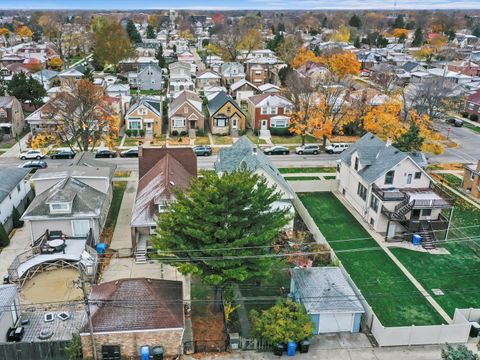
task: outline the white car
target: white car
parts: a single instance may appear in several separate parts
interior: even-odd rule
[[[30,151],[22,152],[20,155],[20,159],[23,160],[27,160],[35,159],[39,160],[45,158],[45,156],[41,151],[37,150],[28,150]]]
[[[330,145],[326,146],[325,151],[329,154],[336,154],[341,153],[347,149],[350,145],[351,144],[345,143],[333,143]]]

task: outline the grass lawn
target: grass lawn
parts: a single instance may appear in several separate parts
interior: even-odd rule
[[[143,139],[135,138],[126,137],[123,146],[137,146],[139,142],[139,140],[141,140]]]
[[[374,311],[384,326],[432,325],[444,323],[443,319],[428,302],[368,233],[332,193],[310,193],[298,195],[321,231],[336,253],[343,265]],[[351,241],[342,241],[349,238]]]
[[[469,123],[464,122],[464,126],[469,129],[475,132],[480,133],[480,124],[479,126],[475,126]]]
[[[336,176],[332,176],[328,175],[326,176],[324,176],[322,177],[326,180],[332,180],[336,179]]]
[[[450,186],[454,188],[460,187],[462,182],[462,179],[452,174],[437,174],[435,175],[439,175],[435,177],[441,182],[443,182],[443,180]]]
[[[141,90],[138,92],[138,90],[130,90],[130,94],[133,95],[137,95],[139,92],[139,94],[143,95],[158,96],[164,93],[158,90]]]
[[[197,136],[195,139],[195,145],[210,145],[210,141],[208,136],[202,136],[204,137]]]
[[[302,141],[301,136],[297,135],[287,136],[281,136],[273,135],[275,136],[271,136],[271,139],[274,144],[296,144],[300,145]],[[314,136],[307,135],[305,139],[305,143],[318,143],[322,142],[322,141],[313,137]]]
[[[233,142],[232,138],[233,137],[229,136],[213,135],[214,144],[219,145],[225,145],[232,144]]]
[[[246,134],[248,138],[252,143],[257,144],[266,144],[266,141],[264,139],[260,139],[252,133],[249,132]]]
[[[131,173],[131,171],[129,170],[117,170],[116,172],[115,170],[114,177],[130,177]]]
[[[113,182],[113,194],[111,203],[110,207],[104,227],[102,231],[102,238],[103,242],[110,243],[116,224],[118,215],[123,197],[126,187],[127,183],[128,182],[124,181]]]
[[[397,248],[392,250],[397,257],[444,309],[452,317],[456,308],[480,308],[480,292],[478,276],[478,270],[480,266],[480,232],[479,227],[465,227],[475,225],[480,225],[480,210],[462,200],[457,200],[452,221],[453,227],[449,234],[448,242],[438,245],[450,251],[449,255],[435,255]],[[436,296],[430,291],[437,288],[444,292],[444,296]]]
[[[320,177],[316,176],[288,176],[290,177],[285,177],[285,180],[290,181],[297,181],[314,180],[320,180]]]
[[[15,143],[15,141],[13,140],[8,140],[10,141],[2,142],[0,144],[0,149],[10,149]]]
[[[333,173],[337,172],[335,167],[305,167],[303,168],[280,168],[278,169],[280,173],[285,174],[309,173]]]

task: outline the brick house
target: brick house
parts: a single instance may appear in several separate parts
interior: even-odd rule
[[[248,120],[249,126],[253,129],[269,130],[271,128],[285,128],[289,127],[290,117],[293,105],[288,99],[278,94],[272,93],[265,93],[249,97],[247,101],[248,105]]]
[[[474,77],[479,75],[480,70],[480,66],[470,60],[466,60],[464,61],[455,61],[448,63],[447,67],[449,71],[451,71]]]
[[[198,94],[192,91],[184,90],[178,94],[178,96],[173,100],[169,106],[169,111],[168,115],[169,121],[169,132],[176,131],[179,133],[184,132],[188,132],[191,130],[204,129],[204,116],[202,110],[202,100]]]
[[[196,88],[200,90],[202,90],[206,87],[216,86],[220,86],[221,84],[221,75],[215,71],[208,69],[200,71],[196,73]]]
[[[159,100],[147,98],[141,98],[139,101],[132,105],[125,116],[126,130],[144,130],[145,134],[152,136],[161,135],[162,131],[162,117],[161,104]]]
[[[21,103],[13,96],[0,96],[0,135],[3,135],[4,138],[15,138],[16,136],[21,134],[25,125],[25,121]]]
[[[475,198],[480,199],[480,159],[476,166],[473,164],[468,164],[464,165],[464,175],[462,183],[462,187],[465,191],[469,192],[471,196]]]
[[[212,134],[228,135],[245,129],[245,115],[239,105],[234,101],[232,97],[228,95],[222,90],[209,100],[207,106],[209,113],[209,123]]]
[[[140,348],[147,345],[151,348],[158,346],[163,346],[165,359],[175,358],[182,353],[182,341],[184,329],[184,319],[182,282],[144,278],[124,279],[93,285],[89,298],[92,302],[91,308],[94,339],[98,358],[107,358],[110,353],[119,354],[118,358],[139,358]],[[88,324],[80,330],[83,355],[85,359],[92,357],[92,347]]]
[[[470,95],[469,96],[466,101],[466,112],[468,112],[469,116],[475,115],[480,118],[480,90],[478,90],[478,91]]]

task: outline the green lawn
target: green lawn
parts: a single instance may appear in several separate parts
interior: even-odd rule
[[[260,139],[252,133],[249,132],[246,134],[248,138],[252,143],[257,144],[266,144],[266,141],[264,139]]]
[[[462,179],[452,174],[438,174],[439,178],[440,181],[444,180],[448,185],[454,188],[460,187],[462,182]]]
[[[143,140],[144,139],[134,138],[126,137],[124,142],[123,146],[137,146],[139,142],[139,140]]]
[[[225,136],[217,135],[213,135],[214,143],[214,144],[219,145],[225,145],[232,144],[233,142],[231,136]]]
[[[326,176],[324,176],[322,177],[326,180],[332,180],[336,179],[336,176],[332,176],[328,175]]]
[[[368,233],[332,193],[311,193],[298,195],[325,237],[335,251],[341,262],[384,326],[399,326],[440,324],[445,321],[434,309]],[[343,241],[347,238],[351,241]]]
[[[10,141],[2,142],[0,144],[0,149],[10,149],[15,143],[15,141],[13,140],[8,140]]]
[[[124,193],[126,188],[127,182],[125,181],[117,181],[113,183],[113,194],[111,203],[110,207],[105,224],[102,231],[102,238],[103,242],[110,242],[116,225],[117,219]]]
[[[288,181],[297,181],[314,180],[320,180],[320,177],[316,176],[290,176],[284,178]]]
[[[452,221],[452,229],[447,242],[439,245],[449,251],[450,255],[436,255],[397,248],[392,250],[397,257],[444,309],[452,317],[456,308],[480,308],[480,292],[478,276],[478,270],[480,266],[480,228],[471,226],[480,225],[480,210],[462,200],[457,200]],[[444,296],[436,296],[430,291],[437,288],[444,292]]]
[[[480,125],[476,126],[473,125],[469,123],[464,122],[464,126],[469,129],[470,129],[475,132],[480,133]]]
[[[210,141],[208,136],[197,136],[195,139],[195,145],[210,145]]]
[[[301,136],[297,135],[285,136],[280,136],[274,135],[270,137],[272,138],[271,139],[274,144],[296,144],[300,145],[302,142]],[[323,141],[315,138],[311,135],[307,135],[305,139],[305,143],[323,143]]]
[[[141,90],[139,91],[135,89],[131,90],[130,89],[130,94],[133,95],[137,95],[138,93],[142,95],[157,96],[158,96],[165,93],[164,92],[157,90]]]
[[[305,167],[303,168],[280,168],[278,169],[280,173],[285,174],[309,173],[333,173],[337,172],[335,167]]]

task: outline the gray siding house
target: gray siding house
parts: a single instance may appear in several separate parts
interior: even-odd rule
[[[151,63],[144,67],[137,72],[132,72],[128,73],[128,80],[131,87],[141,90],[162,90],[163,86],[162,82],[163,80],[163,76],[161,68],[156,64]]]

